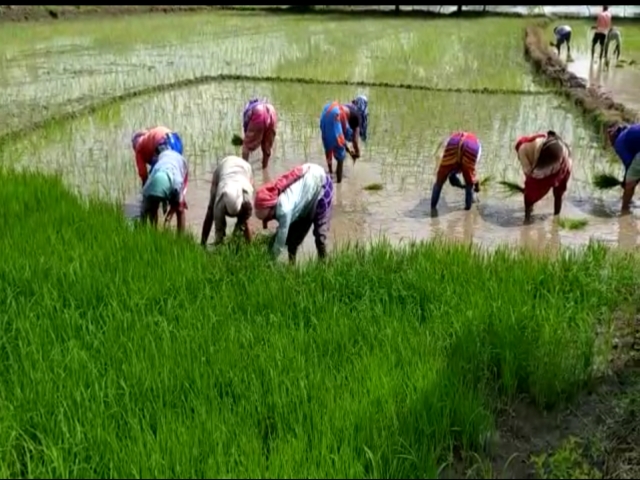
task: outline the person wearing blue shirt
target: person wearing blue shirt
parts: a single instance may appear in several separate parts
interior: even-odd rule
[[[631,125],[616,125],[607,130],[609,140],[615,152],[623,164],[625,169],[625,174],[623,183],[624,191],[622,201],[621,213],[624,215],[630,213],[630,205],[637,185],[640,181],[640,124],[635,124]]]

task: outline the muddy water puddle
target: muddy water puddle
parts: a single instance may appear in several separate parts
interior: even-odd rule
[[[590,55],[590,46],[586,47],[581,43],[577,46],[572,48],[573,61],[567,63],[567,69],[578,76],[587,80],[589,86],[598,87],[611,94],[615,100],[635,110],[640,112],[640,70],[637,65],[627,63],[623,55],[619,64],[613,57],[608,66],[598,60],[599,50],[596,50],[596,58],[592,61]],[[562,59],[566,58],[563,51]]]
[[[383,234],[394,243],[440,236],[491,247],[506,243],[537,248],[556,248],[560,245],[579,246],[594,238],[613,245],[632,248],[638,241],[634,218],[618,219],[619,192],[595,193],[590,185],[592,173],[610,167],[593,137],[571,113],[558,107],[558,97],[432,93],[385,89],[360,89],[257,83],[226,83],[173,91],[136,100],[30,137],[4,152],[6,162],[60,172],[70,185],[85,194],[97,193],[106,198],[123,202],[130,215],[135,215],[139,186],[130,145],[130,134],[138,128],[156,124],[170,125],[182,135],[190,168],[188,226],[198,238],[209,198],[211,175],[218,161],[227,155],[240,153],[231,143],[232,135],[240,129],[240,112],[247,98],[256,95],[268,97],[278,109],[280,123],[272,161],[266,172],[261,170],[259,151],[252,156],[256,185],[261,185],[303,161],[324,164],[317,118],[324,104],[332,99],[349,100],[358,92],[370,96],[370,139],[356,165],[347,159],[344,182],[337,186],[331,233],[333,247],[346,242],[373,240]],[[581,230],[562,230],[551,219],[552,198],[545,199],[536,208],[535,224],[523,227],[522,197],[505,195],[497,180],[523,181],[520,168],[512,149],[517,136],[551,128],[559,131],[573,146],[575,169],[562,216],[570,218],[586,218],[589,224]],[[445,186],[437,218],[431,218],[429,200],[441,141],[457,129],[473,130],[483,142],[483,155],[479,167],[479,178],[494,177],[479,196],[479,202],[471,212],[464,212],[462,191]],[[304,256],[315,253],[311,234],[302,246]],[[382,183],[382,191],[368,191],[363,188],[372,183]],[[252,227],[260,228],[253,218]]]

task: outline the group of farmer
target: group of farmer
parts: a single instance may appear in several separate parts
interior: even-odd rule
[[[261,221],[265,230],[271,220],[277,221],[278,227],[270,248],[273,257],[277,258],[286,245],[290,262],[295,261],[297,250],[312,226],[318,256],[324,259],[334,193],[332,175],[334,157],[337,162],[337,182],[341,182],[344,161],[348,152],[355,161],[360,155],[358,140],[367,140],[368,102],[365,96],[358,96],[349,104],[331,102],[324,107],[319,122],[328,171],[318,165],[307,163],[297,166],[255,191],[252,167],[248,161],[249,154],[261,147],[263,169],[268,168],[277,128],[277,112],[267,101],[252,99],[243,111],[243,132],[242,157],[228,156],[222,160],[214,171],[208,207],[202,229],[201,244],[206,246],[212,227],[215,227],[215,245],[222,243],[226,235],[226,217],[236,217],[235,233],[242,234],[249,243],[253,239],[247,222],[253,214]],[[142,185],[141,219],[157,224],[159,207],[165,212],[165,223],[175,214],[179,232],[185,229],[186,194],[188,179],[188,166],[183,154],[183,146],[179,135],[164,126],[135,132],[131,141]],[[519,137],[514,148],[525,177],[525,183],[521,189],[524,199],[525,221],[530,221],[534,205],[552,191],[554,199],[554,215],[560,214],[572,168],[571,149],[555,131]],[[465,210],[471,210],[475,193],[481,192],[476,170],[482,151],[480,140],[473,132],[459,131],[449,135],[439,162],[431,197],[431,209],[436,212],[443,186],[447,183],[464,190]],[[640,178],[640,125],[617,125],[608,129],[608,137],[625,168],[622,214],[629,213],[631,200]]]
[[[601,64],[604,57],[605,65],[609,65],[609,51],[613,44],[613,54],[618,61],[620,59],[622,38],[620,30],[612,25],[612,15],[607,5],[604,5],[596,17],[596,24],[591,27],[593,31],[591,46],[591,60],[593,61],[597,47],[599,47],[599,59]],[[551,45],[555,47],[560,55],[561,46],[566,45],[567,51],[567,59],[571,61],[571,44],[572,30],[569,25],[564,24],[554,27],[555,42],[551,42]]]
[[[328,103],[322,111],[319,124],[327,165],[327,172],[319,165],[308,163],[297,166],[254,192],[253,170],[248,160],[251,153],[260,148],[262,152],[262,169],[268,168],[277,129],[277,111],[267,100],[251,99],[245,106],[243,113],[242,157],[228,156],[220,162],[214,172],[208,207],[202,230],[201,243],[205,247],[213,226],[215,230],[215,244],[223,243],[226,233],[226,217],[236,217],[235,233],[241,233],[248,242],[252,239],[248,221],[253,213],[267,229],[270,220],[277,220],[278,227],[270,248],[273,257],[277,258],[286,245],[290,261],[294,262],[299,247],[312,226],[319,258],[325,258],[334,192],[332,177],[334,157],[337,163],[336,175],[338,184],[342,181],[344,161],[348,152],[354,162],[360,157],[359,140],[366,141],[368,122],[368,101],[365,95],[358,95],[352,102],[345,104],[336,101]],[[188,165],[183,155],[183,144],[178,134],[165,127],[158,127],[133,133],[132,142],[138,173],[142,182],[142,194],[141,219],[157,225],[159,208],[163,209],[166,224],[175,214],[179,233],[185,230],[186,195],[188,180]]]
[[[205,247],[213,226],[215,230],[215,245],[222,243],[226,235],[226,217],[236,217],[235,233],[241,233],[248,242],[253,238],[247,221],[255,214],[266,230],[271,219],[279,223],[270,248],[274,259],[287,247],[290,262],[295,261],[297,250],[312,226],[318,256],[324,259],[334,193],[332,177],[335,158],[337,184],[342,182],[344,164],[347,154],[356,162],[360,155],[360,141],[367,141],[369,113],[367,97],[359,95],[349,103],[328,102],[321,111],[319,126],[327,168],[309,163],[299,165],[255,191],[252,167],[248,161],[250,154],[260,148],[262,152],[262,169],[268,168],[277,131],[278,118],[275,107],[265,100],[254,98],[245,105],[242,116],[242,157],[228,156],[222,160],[214,171],[208,207],[202,229],[201,244]],[[162,205],[166,224],[175,214],[180,233],[185,229],[186,194],[188,181],[188,168],[179,134],[159,125],[149,130],[138,131],[131,137],[138,173],[142,182],[141,220],[157,224],[159,210]],[[525,221],[530,221],[534,205],[552,191],[554,199],[554,215],[560,214],[572,167],[571,150],[565,141],[554,130],[518,138],[514,146],[525,177],[524,187],[518,187],[524,198]],[[448,182],[453,186],[464,190],[465,210],[470,210],[481,185],[475,173],[483,150],[476,134],[466,131],[457,131],[449,136],[439,162],[431,197],[431,209],[436,212],[443,186]],[[631,200],[640,178],[640,125],[616,125],[608,128],[608,137],[625,168],[625,178],[620,184],[624,187],[622,214],[629,213]],[[607,59],[610,43],[615,42],[614,54],[620,56],[621,33],[611,26],[611,15],[607,6],[603,6],[596,23],[592,46],[592,59],[596,46],[600,44],[600,59]],[[571,28],[566,24],[554,28],[556,42],[552,44],[559,50],[565,43],[570,57]]]

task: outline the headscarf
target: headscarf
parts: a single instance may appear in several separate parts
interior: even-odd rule
[[[256,193],[254,203],[254,207],[256,211],[256,216],[263,221],[268,210],[276,205],[280,194],[303,176],[306,172],[305,166],[301,165],[280,176],[274,181],[263,185]]]
[[[137,131],[133,134],[131,139],[132,147],[135,151],[136,148],[138,143],[142,137],[148,133],[148,130],[144,129],[143,130],[139,130]]]
[[[615,145],[614,144],[618,138],[621,133],[628,128],[628,125],[620,124],[615,124],[607,129],[607,135],[611,145]]]
[[[254,107],[263,101],[256,97],[250,99],[248,103],[245,106],[243,112],[243,131],[246,133],[251,117],[252,113]]]
[[[221,192],[221,200],[224,202],[226,211],[229,216],[236,217],[240,213],[244,198],[244,192],[242,186],[236,183],[228,183],[225,187],[223,192]]]
[[[367,141],[368,117],[368,101],[366,96],[362,95],[358,95],[352,102],[355,107],[360,115],[361,119],[360,129],[360,137],[363,141]]]

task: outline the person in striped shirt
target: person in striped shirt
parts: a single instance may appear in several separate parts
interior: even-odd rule
[[[455,132],[449,137],[436,174],[436,179],[432,189],[431,204],[431,209],[436,211],[442,189],[447,180],[453,186],[465,190],[465,210],[470,210],[473,203],[474,192],[479,192],[480,188],[476,176],[476,167],[481,155],[481,145],[475,134],[468,132]],[[465,181],[464,185],[458,176],[461,172]]]

